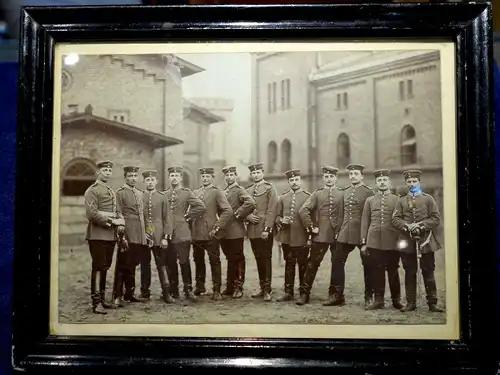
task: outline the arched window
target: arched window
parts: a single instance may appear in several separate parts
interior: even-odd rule
[[[292,169],[292,147],[291,143],[288,139],[284,139],[281,145],[281,168],[283,172]]]
[[[401,165],[404,166],[415,164],[417,163],[417,147],[416,132],[412,125],[405,125],[401,132],[401,148],[400,152],[401,158]]]
[[[348,135],[344,133],[342,133],[338,136],[337,143],[337,167],[340,168],[345,168],[350,162],[351,155],[350,154],[350,141]]]
[[[276,142],[272,141],[268,144],[268,165],[267,169],[268,173],[275,173],[276,171],[276,166],[278,153],[277,146]]]
[[[72,160],[64,167],[62,177],[62,196],[83,196],[87,188],[95,182],[96,178],[96,166],[90,159],[78,158]]]

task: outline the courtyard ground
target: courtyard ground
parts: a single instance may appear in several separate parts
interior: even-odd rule
[[[163,323],[174,324],[209,323],[308,324],[445,324],[445,314],[429,313],[425,300],[425,289],[419,276],[418,311],[402,313],[394,309],[391,304],[388,287],[386,293],[386,309],[365,312],[363,293],[364,288],[363,275],[359,252],[356,248],[349,256],[346,266],[346,305],[341,307],[325,307],[321,305],[327,298],[330,275],[330,252],[326,254],[318,272],[311,295],[310,304],[298,307],[294,302],[276,302],[276,298],[282,295],[284,284],[284,264],[277,243],[273,251],[273,302],[252,299],[251,294],[259,287],[255,261],[249,243],[245,242],[245,248],[247,267],[244,298],[236,300],[229,298],[219,301],[212,301],[209,295],[200,297],[196,303],[181,300],[176,304],[166,304],[159,299],[161,292],[155,265],[152,259],[152,297],[149,302],[129,304],[124,308],[109,310],[107,315],[92,314],[90,307],[90,277],[91,260],[87,246],[61,248],[59,259],[59,301],[60,323]],[[445,307],[444,249],[436,253],[436,278],[440,306]],[[107,287],[107,299],[111,294],[115,260],[108,274]],[[207,290],[211,293],[211,277],[207,257]],[[223,273],[223,290],[225,281],[226,260],[221,252],[221,258]],[[400,267],[403,302],[404,304],[404,274]],[[140,284],[140,275],[138,266],[136,281],[138,291]],[[191,259],[194,280],[194,264]],[[299,279],[296,275],[296,288]]]

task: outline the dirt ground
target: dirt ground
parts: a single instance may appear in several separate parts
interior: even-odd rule
[[[346,266],[346,305],[341,307],[325,307],[321,305],[327,298],[330,275],[330,252],[326,255],[319,269],[312,291],[310,305],[298,306],[293,302],[276,302],[276,297],[282,296],[284,285],[284,263],[277,243],[273,252],[273,302],[252,299],[251,294],[259,287],[255,261],[248,241],[245,247],[247,267],[244,297],[238,300],[228,299],[221,301],[212,301],[209,295],[200,297],[196,304],[182,300],[175,304],[166,304],[159,299],[161,292],[154,262],[152,259],[152,297],[149,302],[129,304],[125,307],[115,310],[109,310],[107,315],[92,314],[90,308],[90,284],[89,280],[91,263],[90,255],[87,246],[75,248],[60,248],[60,259],[59,296],[60,323],[167,323],[171,324],[214,323],[305,324],[444,324],[446,319],[443,313],[429,313],[425,300],[425,290],[420,276],[418,294],[419,298],[417,311],[403,314],[392,307],[388,287],[386,293],[386,309],[365,312],[363,294],[364,286],[362,269],[359,250],[355,249],[349,256]],[[445,307],[444,294],[445,279],[444,272],[444,250],[440,250],[436,255],[436,278],[440,306]],[[114,261],[108,277],[107,298],[111,296]],[[210,270],[207,257],[207,290],[211,292]],[[221,252],[223,275],[223,289],[225,281],[226,260]],[[403,302],[404,304],[404,273],[400,267]],[[136,280],[137,290],[140,285],[140,275],[138,266]],[[193,279],[195,269],[192,261]],[[299,279],[296,275],[296,288]]]

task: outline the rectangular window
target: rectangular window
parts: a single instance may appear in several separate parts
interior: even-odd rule
[[[287,109],[291,108],[291,84],[290,79],[287,79],[286,82],[286,107]]]
[[[401,101],[405,100],[405,83],[404,81],[400,81],[399,84],[399,100],[401,100]]]
[[[267,86],[268,92],[267,94],[268,98],[268,113],[271,113],[272,111],[272,96],[271,87],[271,83],[268,83],[268,88]]]
[[[337,94],[337,100],[336,109],[339,110],[341,109],[341,94]]]
[[[272,97],[273,108],[272,110],[274,114],[277,110],[277,83],[275,82],[273,82],[272,87]]]
[[[413,90],[413,80],[407,80],[407,97],[410,99],[412,99],[414,95]]]
[[[281,110],[284,110],[285,108],[285,100],[286,96],[285,87],[285,80],[281,80],[281,98],[280,96],[281,102]]]
[[[348,109],[348,93],[344,92],[343,95],[343,105],[344,109]]]

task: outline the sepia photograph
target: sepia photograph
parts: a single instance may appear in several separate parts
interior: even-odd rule
[[[459,338],[459,295],[457,226],[455,66],[453,43],[402,43],[390,42],[254,43],[60,44],[55,48],[50,328],[53,335],[227,337],[446,339]]]

